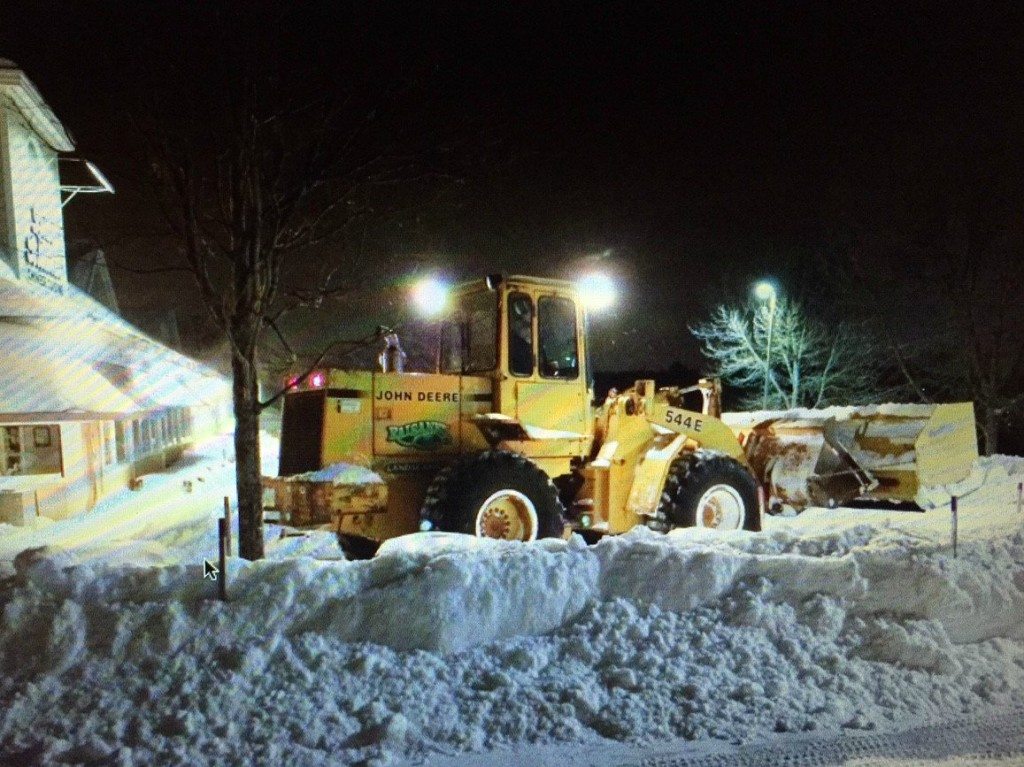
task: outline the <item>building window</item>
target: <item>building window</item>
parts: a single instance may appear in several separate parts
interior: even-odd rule
[[[59,474],[62,466],[58,425],[34,425],[32,426],[8,426],[0,427],[0,474],[8,475]]]
[[[38,426],[32,428],[34,448],[45,448],[51,446],[52,440],[49,427],[42,427]]]
[[[21,428],[17,426],[8,426],[4,428],[3,440],[4,454],[5,460],[3,466],[3,471],[5,475],[22,474]]]
[[[103,442],[104,464],[109,465],[113,464],[116,459],[116,448],[115,425],[111,422],[105,422],[102,429],[103,433]]]
[[[116,445],[117,461],[121,463],[129,461],[132,455],[132,434],[130,422],[120,421],[115,424]]]

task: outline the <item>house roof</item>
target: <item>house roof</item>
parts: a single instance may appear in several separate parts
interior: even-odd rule
[[[70,284],[61,296],[31,285],[0,278],[0,419],[22,420],[29,413],[55,414],[67,420],[120,417],[171,407],[207,405],[225,402],[231,393],[228,382],[213,370],[156,342]]]
[[[75,146],[73,139],[44,100],[36,87],[20,68],[12,60],[0,58],[0,93],[7,96],[14,108],[21,113],[33,129],[55,152],[69,152],[74,150]]]

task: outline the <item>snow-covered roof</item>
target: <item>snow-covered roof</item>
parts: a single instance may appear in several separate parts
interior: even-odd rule
[[[58,295],[32,285],[0,279],[0,416],[30,413],[45,413],[66,418],[115,417],[176,406],[192,406],[222,402],[229,396],[229,384],[214,371],[156,342],[73,286],[67,285],[65,295]]]
[[[0,59],[0,93],[4,94],[29,123],[34,131],[55,151],[64,152],[74,151],[75,146],[74,141],[42,97],[37,88],[14,62],[8,59]]]

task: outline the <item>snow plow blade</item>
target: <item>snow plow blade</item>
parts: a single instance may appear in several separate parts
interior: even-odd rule
[[[296,527],[320,527],[338,529],[342,517],[383,513],[387,509],[388,491],[382,477],[367,469],[349,464],[335,464],[317,471],[286,477],[263,477],[264,511],[277,512],[281,524]]]
[[[809,505],[834,506],[853,500],[884,500],[916,503],[920,489],[951,484],[967,477],[978,454],[973,406],[970,402],[932,405],[889,404],[816,410],[767,411],[723,414],[723,420],[737,433],[751,467],[769,490],[771,501],[801,508]]]

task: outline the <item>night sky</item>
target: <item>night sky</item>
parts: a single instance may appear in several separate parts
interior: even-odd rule
[[[66,208],[68,237],[93,237],[118,264],[168,264],[167,246],[126,236],[125,229],[149,227],[153,219],[142,185],[125,106],[144,97],[174,99],[219,69],[240,43],[260,42],[294,81],[337,93],[401,87],[405,122],[450,141],[461,159],[462,184],[442,205],[424,210],[380,245],[402,264],[406,254],[460,276],[498,270],[568,276],[582,264],[599,264],[622,279],[625,296],[617,312],[597,323],[599,366],[624,368],[700,362],[686,328],[724,296],[743,296],[757,276],[778,276],[785,291],[841,301],[847,276],[835,264],[854,246],[889,264],[967,197],[1001,215],[1020,210],[1024,116],[1024,15],[1017,4],[773,4],[514,4],[469,4],[329,3],[313,8],[251,4],[6,2],[0,10],[0,54],[18,61],[77,139],[80,151],[110,173],[119,194],[78,201]],[[113,275],[125,309],[191,306],[183,276],[144,277],[115,269]],[[914,295],[890,306],[903,323],[914,317]],[[167,94],[152,84],[166,76]]]

